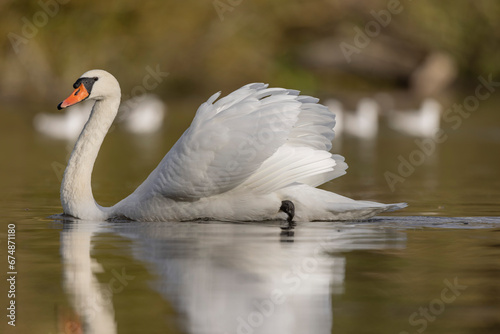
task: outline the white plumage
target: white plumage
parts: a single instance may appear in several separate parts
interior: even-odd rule
[[[152,134],[160,130],[163,125],[164,118],[166,113],[166,104],[153,94],[146,94],[140,96],[134,97],[125,101],[120,108],[120,115],[118,122],[126,132],[136,135]],[[40,133],[53,139],[73,141],[77,139],[88,119],[93,106],[92,101],[85,101],[80,104],[75,105],[63,115],[44,113],[38,113],[33,120],[33,127]]]
[[[33,120],[33,127],[40,133],[54,139],[71,141],[77,138],[88,118],[92,109],[92,105],[91,101],[81,103],[72,108],[62,115],[45,113],[38,113]]]
[[[139,135],[155,133],[162,128],[166,110],[166,104],[153,94],[146,94],[135,97],[128,100],[121,106],[120,111],[123,116],[119,118],[122,122],[125,130],[130,133]]]
[[[318,185],[344,174],[347,167],[342,157],[329,153],[334,135],[335,115],[313,97],[301,96],[298,91],[269,87],[264,84],[249,84],[218,100],[220,93],[215,94],[200,106],[191,125],[144,182],[131,195],[112,207],[104,208],[95,203],[90,185],[91,171],[101,144],[118,110],[120,95],[119,84],[113,76],[103,70],[91,70],[80,78],[94,78],[95,82],[88,98],[96,100],[92,114],[77,143],[68,164],[61,188],[61,199],[65,213],[83,219],[106,219],[121,216],[137,220],[155,221],[204,219],[250,221],[257,220],[283,219],[287,216],[279,210],[283,200],[291,200],[295,205],[295,219],[300,220],[339,220],[368,218],[380,212],[403,208],[406,204],[384,204],[354,200],[314,188]]]
[[[410,136],[423,137],[430,137],[435,135],[436,131],[440,128],[441,110],[442,108],[439,102],[433,99],[429,98],[423,101],[420,108],[416,110],[392,110],[388,116],[388,123],[391,128],[399,132]]]
[[[345,134],[362,139],[370,140],[376,137],[378,133],[378,123],[379,107],[375,100],[368,98],[363,98],[358,103],[356,110],[349,112],[344,110],[342,104],[338,101],[333,99],[327,100],[326,104],[336,115],[336,121],[335,131],[338,135]]]

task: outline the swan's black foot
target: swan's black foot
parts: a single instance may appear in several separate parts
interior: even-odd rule
[[[280,212],[281,211],[285,212],[288,216],[287,220],[289,223],[292,222],[293,219],[295,214],[295,208],[293,202],[292,202],[288,200],[285,200],[281,202]]]
[[[295,222],[291,221],[290,222],[286,222],[284,225],[280,226],[282,233],[286,233],[287,236],[293,236],[294,234],[294,229],[297,224]]]
[[[288,217],[287,220],[287,225],[285,226],[281,226],[282,231],[283,230],[292,230],[296,225],[293,221],[293,220],[295,213],[295,208],[293,202],[292,202],[288,200],[284,200],[281,204],[280,211],[282,211],[286,213]]]

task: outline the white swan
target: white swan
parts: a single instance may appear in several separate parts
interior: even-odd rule
[[[420,137],[432,137],[440,127],[441,112],[442,108],[440,103],[434,99],[428,98],[422,102],[420,109],[414,110],[403,110],[399,111],[393,110],[388,114],[388,123],[391,128],[406,135]]]
[[[153,94],[146,94],[129,99],[120,108],[120,112],[124,115],[121,119],[125,130],[130,133],[139,135],[155,133],[161,129],[166,111],[166,104]]]
[[[129,133],[136,135],[141,135],[152,134],[160,130],[162,126],[166,111],[166,104],[153,94],[146,94],[139,96],[133,97],[127,100],[121,105],[120,110],[121,115],[118,120],[123,129]],[[74,107],[63,115],[55,115],[47,113],[40,113],[35,116],[33,122],[34,128],[40,133],[54,139],[72,141],[77,139],[89,117],[92,109],[93,103],[89,100],[88,103],[79,104]]]
[[[335,134],[340,135],[343,133],[362,139],[370,140],[376,137],[378,133],[378,122],[379,106],[375,100],[368,98],[363,98],[358,103],[357,109],[352,112],[345,112],[341,103],[333,99],[327,100],[326,105],[330,110],[334,111],[336,117]]]
[[[65,171],[61,187],[61,200],[64,213],[81,219],[102,220],[118,217],[147,221],[188,220],[201,219],[251,221],[292,218],[303,221],[318,220],[347,220],[368,218],[378,213],[403,208],[406,204],[385,204],[354,200],[314,187],[344,174],[347,167],[342,156],[329,154],[334,133],[335,116],[315,98],[299,95],[298,91],[268,87],[263,84],[249,84],[216,101],[220,93],[215,94],[199,108],[191,125],[144,182],[129,196],[112,207],[103,207],[97,204],[92,196],[91,181],[92,169],[102,142],[118,111],[121,93],[117,80],[108,71],[92,70],[83,74],[74,84],[75,91],[57,107],[62,109],[86,99],[96,100],[91,115],[76,143]]]
[[[33,127],[40,133],[54,139],[71,141],[76,139],[81,132],[84,125],[88,119],[92,108],[91,100],[87,103],[84,103],[77,105],[66,113],[62,115],[58,115],[46,113],[38,113],[33,120]]]

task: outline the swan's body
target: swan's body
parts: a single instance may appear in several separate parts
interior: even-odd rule
[[[423,101],[419,110],[405,110],[397,111],[393,110],[390,114],[388,120],[389,126],[393,129],[397,131],[410,136],[425,137],[433,137],[440,126],[441,112],[441,105],[435,99],[428,98]]]
[[[376,137],[378,133],[378,123],[379,105],[372,99],[364,98],[359,101],[356,111],[346,112],[338,100],[329,99],[326,104],[330,110],[332,110],[336,116],[335,132],[338,136],[344,133],[362,139],[370,140]]]
[[[297,91],[268,87],[262,83],[247,85],[216,101],[220,93],[215,94],[199,108],[191,125],[144,182],[132,194],[112,207],[101,207],[94,200],[91,188],[91,173],[100,147],[108,130],[116,116],[120,101],[120,86],[113,76],[103,70],[93,70],[84,74],[75,84],[75,92],[58,107],[64,108],[87,98],[96,100],[91,115],[76,144],[68,163],[61,187],[61,199],[64,213],[81,219],[102,220],[118,217],[148,221],[185,220],[203,219],[253,221],[284,219],[287,215],[279,210],[282,202],[288,200],[295,204],[295,218],[302,221],[319,220],[348,220],[368,218],[378,213],[403,208],[406,204],[384,204],[354,200],[314,187],[344,174],[347,167],[342,157],[328,152],[334,135],[335,116],[315,98],[298,95]]]

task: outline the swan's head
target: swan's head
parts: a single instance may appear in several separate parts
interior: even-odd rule
[[[106,71],[97,69],[88,71],[81,76],[73,85],[75,89],[73,93],[66,99],[58,105],[58,109],[62,109],[88,99],[95,100],[102,100],[108,98],[120,98],[121,94],[119,84],[115,77]]]

